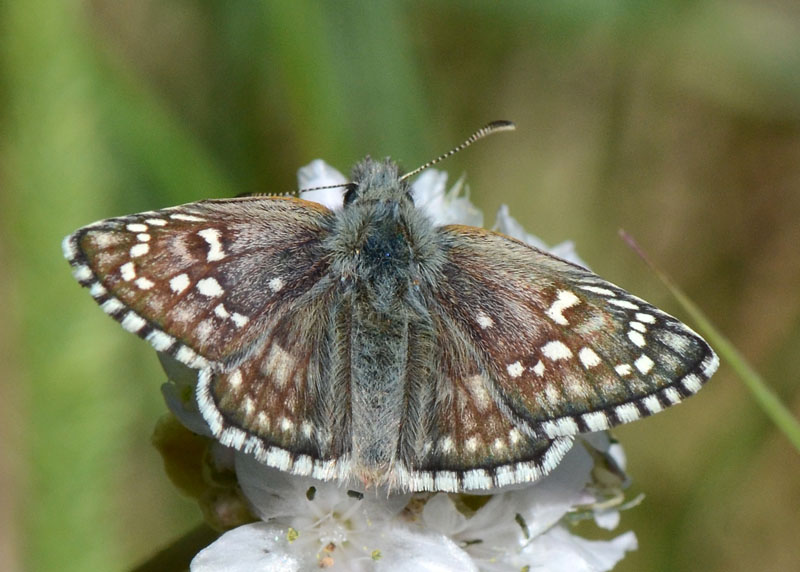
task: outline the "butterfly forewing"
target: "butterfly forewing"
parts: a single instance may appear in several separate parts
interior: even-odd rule
[[[450,243],[438,298],[443,310],[456,318],[463,336],[471,338],[489,373],[493,394],[511,413],[529,424],[540,438],[553,438],[604,429],[654,413],[698,391],[718,366],[716,355],[700,337],[675,319],[586,270],[498,234],[470,227],[446,227],[443,231]]]
[[[317,283],[326,270],[318,252],[318,244],[324,239],[331,212],[314,203],[293,199],[251,198],[199,202],[174,208],[105,220],[83,228],[65,240],[64,248],[79,281],[89,288],[96,301],[128,330],[147,339],[160,351],[167,351],[188,365],[199,368],[209,361],[235,360],[246,352],[265,330],[263,322],[277,319],[289,298],[291,302]]]

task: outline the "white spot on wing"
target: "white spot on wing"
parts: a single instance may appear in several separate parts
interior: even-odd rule
[[[632,373],[632,367],[628,364],[619,364],[614,368],[618,375],[622,376],[626,376]]]
[[[614,299],[612,300],[608,300],[609,304],[622,308],[632,310],[638,310],[639,306],[627,300]]]
[[[580,285],[579,288],[586,291],[605,296],[610,297],[615,296],[615,293],[611,290],[604,288],[595,286],[587,285]]]
[[[220,240],[221,234],[219,230],[214,228],[208,228],[197,232],[197,234],[205,240],[209,247],[207,255],[207,260],[208,262],[224,259],[226,255],[224,251]]]
[[[172,291],[178,294],[184,291],[190,284],[190,280],[187,274],[183,273],[172,278],[169,283]]]
[[[490,405],[491,399],[486,389],[484,377],[480,375],[475,375],[465,379],[465,384],[472,396],[472,400],[478,410],[483,411]]]
[[[639,312],[635,314],[636,319],[640,321],[641,322],[652,324],[656,322],[656,321],[655,317],[649,314]]]
[[[197,290],[203,295],[209,297],[220,297],[225,292],[215,278],[211,277],[207,277],[198,281],[196,285]]]
[[[667,330],[662,330],[657,333],[658,340],[664,343],[677,353],[680,354],[686,352],[689,347],[691,340],[686,336]]]
[[[643,374],[648,374],[654,365],[653,360],[643,353],[634,363],[634,366]]]
[[[131,232],[140,233],[148,231],[148,226],[144,224],[138,223],[132,223],[126,225],[127,230]]]
[[[556,340],[547,343],[542,348],[542,353],[551,360],[556,361],[570,358],[572,354],[571,350],[561,341]]]
[[[635,330],[639,332],[644,333],[646,332],[646,328],[644,324],[640,322],[634,321],[629,322],[629,327],[633,330]]]
[[[483,329],[485,329],[493,327],[494,323],[493,319],[480,310],[476,317],[479,326]]]
[[[174,213],[169,215],[171,219],[184,221],[191,222],[205,222],[205,219],[193,215],[182,213]]]
[[[145,277],[141,277],[136,279],[135,283],[138,288],[142,290],[149,290],[155,285],[154,282]]]
[[[631,330],[626,333],[628,337],[632,343],[639,347],[644,347],[646,344],[646,340],[642,334],[637,331]]]
[[[440,440],[440,446],[442,451],[447,454],[452,453],[455,449],[453,439],[449,435]]]
[[[219,317],[224,319],[230,317],[229,313],[223,304],[218,304],[214,309],[214,313]]]
[[[519,377],[523,372],[524,368],[520,362],[516,361],[514,363],[507,365],[507,371],[510,377],[515,378]]]
[[[295,359],[287,352],[276,343],[273,343],[265,362],[265,373],[271,374],[274,378],[275,383],[281,388],[286,384],[294,370]]]
[[[151,225],[154,226],[164,226],[168,223],[164,220],[159,218],[150,218],[145,220],[146,223]]]
[[[567,290],[560,290],[558,293],[557,298],[546,312],[546,315],[552,319],[556,323],[560,325],[567,325],[569,324],[568,320],[564,317],[563,312],[569,308],[580,303],[580,299],[572,292]]]
[[[583,347],[579,352],[579,358],[584,367],[588,369],[596,366],[601,363],[601,359],[592,349],[588,347]]]
[[[128,281],[133,281],[136,277],[136,273],[135,266],[133,262],[128,262],[119,267],[120,273],[123,280]]]
[[[229,375],[227,380],[229,385],[234,389],[238,389],[241,385],[243,380],[241,371],[240,369],[236,369]]]
[[[240,328],[247,324],[249,320],[249,318],[236,312],[232,312],[231,318],[236,326],[236,327]]]
[[[147,233],[141,233],[137,234],[137,239],[142,242],[149,242],[151,238],[151,235]]]
[[[545,371],[545,367],[544,363],[540,360],[535,364],[537,365],[533,366],[532,370],[537,376],[541,377]]]
[[[285,284],[283,280],[279,277],[275,277],[270,280],[267,286],[275,293],[279,292],[283,288]]]
[[[131,258],[135,258],[147,254],[149,251],[150,246],[146,243],[138,243],[132,247],[129,252]]]

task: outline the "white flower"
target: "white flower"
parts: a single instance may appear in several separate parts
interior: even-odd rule
[[[406,570],[477,570],[470,556],[444,534],[408,521],[402,514],[413,495],[387,495],[385,491],[372,491],[365,493],[350,491],[334,483],[290,475],[260,464],[247,455],[237,453],[236,460],[237,477],[244,493],[262,522],[242,526],[228,533],[197,555],[192,564],[192,572],[263,570],[308,570],[321,567],[333,570],[361,571]],[[254,567],[259,555],[264,555],[258,567]],[[216,567],[222,562],[226,564],[225,568]]]
[[[350,491],[336,483],[295,476],[262,465],[246,454],[235,452],[236,478],[258,522],[243,525],[226,533],[195,556],[190,569],[194,572],[298,571],[322,568],[353,571],[517,571],[582,572],[610,570],[628,551],[636,549],[636,538],[631,531],[608,541],[589,541],[570,532],[573,520],[593,518],[599,527],[614,529],[618,523],[622,489],[625,484],[623,449],[610,441],[606,432],[577,437],[575,446],[549,475],[531,485],[518,485],[486,497],[448,494],[389,494],[385,491]],[[416,205],[425,210],[437,224],[481,224],[482,216],[461,193],[462,181],[446,190],[447,174],[429,168],[411,186]],[[168,360],[165,365],[171,381],[163,388],[168,405],[186,426],[197,433],[209,435],[191,396],[191,375]],[[343,184],[347,179],[320,160],[300,169],[300,188]],[[545,244],[523,230],[503,206],[498,214],[496,229],[546,251]],[[303,198],[316,200],[334,209],[341,208],[343,191],[342,187],[302,193]],[[563,243],[555,254],[583,266],[571,243]]]

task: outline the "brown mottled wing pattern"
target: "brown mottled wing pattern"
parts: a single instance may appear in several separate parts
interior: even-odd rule
[[[188,366],[199,369],[198,404],[213,433],[225,444],[254,453],[261,461],[284,469],[325,478],[336,478],[347,466],[331,460],[345,453],[344,428],[349,422],[346,400],[331,399],[336,383],[321,383],[331,329],[327,321],[330,293],[327,260],[321,253],[320,244],[328,236],[333,214],[323,206],[298,199],[257,197],[240,199],[212,200],[101,221],[81,229],[64,240],[64,250],[78,281],[89,289],[96,302],[127,329]]]
[[[484,490],[522,482],[532,482],[551,471],[572,445],[572,438],[542,439],[505,404],[493,380],[485,358],[468,337],[464,324],[452,312],[449,305],[434,303],[431,310],[435,330],[434,373],[430,378],[434,397],[417,421],[425,426],[424,444],[416,449],[420,457],[405,463],[414,468],[406,478],[414,490],[441,490],[445,491]],[[453,299],[453,304],[462,304],[466,301],[459,296]]]
[[[157,350],[167,352],[190,367],[201,367],[209,363],[235,362],[247,352],[265,329],[264,322],[274,319],[273,309],[289,307],[283,301],[298,298],[318,282],[327,269],[317,247],[326,235],[331,213],[320,205],[296,199],[276,198],[247,198],[203,201],[172,208],[105,220],[83,228],[64,240],[64,250],[76,277],[91,293],[98,304],[128,330],[150,341]]]
[[[436,406],[429,410],[431,446],[413,477],[422,482],[431,481],[441,490],[482,489],[534,480],[552,469],[571,446],[572,435],[601,430],[655,413],[697,392],[718,366],[717,356],[701,338],[677,320],[588,271],[499,234],[471,227],[452,226],[441,229],[446,255],[430,312],[437,317],[438,381]]]
[[[681,322],[588,271],[499,234],[471,227],[452,226],[441,229],[448,247],[437,297],[443,313],[452,320],[454,331],[472,347],[487,379],[483,386],[504,414],[522,424],[526,431],[540,439],[554,439],[603,429],[653,414],[697,392],[718,367],[718,358],[704,340]]]

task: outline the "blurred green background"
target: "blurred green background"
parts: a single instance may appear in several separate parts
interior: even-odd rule
[[[457,143],[488,120],[514,119],[518,132],[491,138],[443,163],[453,180],[464,172],[489,225],[503,202],[528,229],[551,243],[574,239],[582,256],[598,273],[680,316],[680,309],[639,259],[616,236],[624,226],[764,374],[792,411],[800,413],[800,4],[791,0],[457,2],[282,2],[6,0],[0,4],[0,431],[0,570],[126,570],[200,521],[199,510],[173,490],[149,441],[154,422],[165,409],[158,387],[163,378],[152,350],[107,318],[73,280],[59,248],[62,236],[96,219],[244,192],[277,192],[295,189],[297,168],[320,156],[344,172],[363,155],[392,156],[411,169]],[[675,410],[616,430],[628,453],[634,489],[647,495],[643,505],[624,514],[620,530],[635,529],[641,545],[617,570],[795,570],[800,568],[800,456],[764,417],[725,364],[703,392]]]

